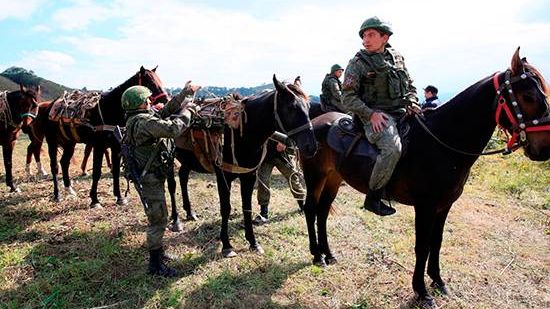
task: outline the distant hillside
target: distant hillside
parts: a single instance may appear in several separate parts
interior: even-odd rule
[[[20,89],[19,88],[19,86],[11,80],[5,77],[0,75],[0,92],[6,90],[11,91]]]
[[[27,70],[23,68],[17,67],[10,67],[0,74],[0,78],[3,78],[0,81],[0,90],[5,86],[1,81],[7,79],[15,83],[15,89],[11,88],[5,88],[8,90],[15,90],[19,88],[18,84],[20,83],[26,86],[34,86],[41,85],[41,96],[43,100],[51,100],[57,97],[62,94],[66,90],[70,90],[72,89],[40,77],[34,74],[32,70]]]

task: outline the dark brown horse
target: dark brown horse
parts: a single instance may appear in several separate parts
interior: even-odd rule
[[[25,170],[28,177],[32,176],[31,169],[32,158],[34,157],[35,161],[37,165],[37,176],[44,177],[48,175],[48,174],[44,169],[41,163],[41,157],[42,147],[44,139],[44,133],[40,129],[43,124],[40,117],[37,117],[30,125],[22,129],[23,132],[28,135],[30,142],[27,148],[26,163]],[[45,102],[39,102],[37,111],[35,115],[43,114],[48,108],[52,101],[47,101]]]
[[[19,91],[7,92],[0,93],[0,126],[0,140],[2,144],[3,158],[6,175],[6,185],[10,188],[10,192],[18,192],[21,190],[13,183],[12,166],[12,160],[13,150],[15,146],[15,142],[20,133],[20,129],[28,127],[36,116],[37,103],[40,95],[40,86],[36,90],[30,89],[26,89],[22,84]]]
[[[461,195],[471,167],[486,146],[498,124],[511,134],[510,148],[523,147],[526,156],[532,160],[542,161],[550,159],[550,119],[546,91],[547,86],[541,74],[531,65],[519,58],[519,48],[512,58],[511,69],[485,78],[466,89],[447,103],[426,116],[422,126],[420,120],[411,120],[408,136],[404,141],[410,140],[389,184],[386,188],[386,196],[401,203],[414,206],[416,237],[415,251],[416,261],[412,284],[421,306],[428,308],[436,308],[435,300],[428,294],[424,280],[427,262],[427,273],[433,281],[431,286],[443,293],[448,292],[440,274],[439,258],[444,224],[451,206]],[[302,161],[307,190],[305,210],[311,253],[315,264],[326,265],[336,261],[328,245],[326,226],[327,217],[333,201],[343,180],[362,193],[367,193],[369,178],[373,163],[371,158],[352,155],[342,160],[344,154],[335,151],[327,144],[327,136],[335,120],[344,116],[337,113],[328,113],[313,120],[314,130],[320,145],[319,150],[313,158],[306,158]],[[314,228],[317,219],[317,236]]]
[[[141,67],[139,71],[122,84],[101,96],[99,102],[89,111],[89,119],[81,125],[76,125],[73,130],[69,125],[48,120],[49,109],[44,113],[39,115],[40,118],[45,117],[43,131],[47,140],[50,164],[54,186],[54,197],[56,201],[60,200],[57,175],[57,148],[62,146],[63,152],[60,162],[65,190],[70,194],[74,194],[69,176],[69,164],[74,152],[76,143],[84,143],[93,145],[93,178],[92,187],[90,191],[91,207],[101,207],[97,194],[98,183],[100,178],[104,152],[107,148],[111,149],[112,159],[113,192],[116,198],[116,204],[122,205],[127,203],[126,199],[121,195],[119,182],[120,170],[120,143],[116,138],[114,132],[117,128],[125,125],[124,113],[121,104],[122,93],[128,88],[135,85],[142,85],[149,88],[153,93],[151,101],[156,102],[167,102],[167,96],[161,81],[155,72],[156,68],[152,70],[148,70]],[[50,106],[54,106],[55,100]]]
[[[306,157],[311,156],[315,153],[317,146],[308,114],[309,103],[307,96],[299,86],[295,84],[286,85],[278,81],[274,74],[273,81],[276,90],[245,99],[244,103],[242,135],[240,129],[233,129],[225,125],[223,149],[223,170],[216,166],[214,167],[217,181],[217,185],[220,202],[220,210],[222,219],[220,236],[222,243],[222,253],[224,257],[232,257],[236,255],[230,243],[228,232],[228,222],[231,209],[230,198],[231,183],[236,179],[240,179],[242,208],[244,217],[245,236],[250,245],[250,249],[263,254],[263,250],[256,240],[253,231],[251,214],[252,210],[252,195],[256,178],[256,170],[265,154],[264,145],[269,137],[277,130],[285,133],[296,142],[302,155]],[[192,151],[178,148],[175,155],[182,165],[179,173],[184,204],[189,202],[187,183],[191,169],[201,173],[207,173]],[[237,162],[233,161],[234,157]]]

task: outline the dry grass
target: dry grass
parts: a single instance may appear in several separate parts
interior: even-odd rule
[[[58,204],[51,202],[51,180],[28,179],[23,176],[24,152],[27,142],[23,140],[16,146],[15,174],[23,193],[9,194],[5,185],[0,192],[0,308],[86,308],[111,305],[115,308],[402,308],[411,296],[411,274],[414,264],[414,214],[411,207],[399,205],[397,215],[387,218],[376,217],[359,209],[363,198],[348,186],[343,186],[335,203],[337,212],[329,218],[329,241],[340,263],[324,269],[311,265],[305,222],[281,177],[274,177],[270,224],[254,229],[266,252],[263,256],[248,252],[242,229],[238,187],[233,188],[233,213],[230,226],[233,243],[239,255],[233,259],[223,259],[219,253],[219,213],[213,176],[192,175],[191,197],[201,218],[199,222],[186,222],[182,233],[166,232],[166,240],[170,251],[182,257],[175,265],[183,275],[175,280],[156,279],[145,275],[146,255],[143,247],[146,219],[133,190],[130,206],[116,207],[110,192],[110,178],[100,181],[100,197],[106,208],[90,211],[88,195],[90,177],[73,177],[78,198],[69,198]],[[483,160],[476,168],[463,196],[452,209],[445,229],[442,253],[442,272],[452,291],[451,298],[437,297],[437,303],[445,308],[550,308],[549,278],[550,266],[548,205],[550,198],[550,165],[529,163],[518,154],[510,159],[492,158]],[[523,173],[528,167],[527,178],[540,180],[532,186],[517,174],[502,178],[502,170],[510,167],[510,173]],[[77,164],[73,164],[72,175],[78,175]],[[81,146],[76,152],[81,157]]]

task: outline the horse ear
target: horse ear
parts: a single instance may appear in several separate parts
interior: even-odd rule
[[[39,85],[37,85],[36,91],[37,95],[40,95],[41,93],[41,86]]]
[[[282,92],[287,90],[287,87],[277,79],[275,73],[273,76],[273,83],[277,91]]]
[[[518,47],[515,52],[512,58],[511,63],[511,68],[513,75],[518,75],[524,72],[523,62],[521,60],[519,54],[520,47]]]
[[[140,73],[143,74],[145,73],[145,69],[142,65],[140,68]]]
[[[297,76],[294,81],[294,85],[295,85],[299,87],[301,87],[302,83],[301,82],[301,77],[299,76]]]
[[[25,92],[26,90],[25,86],[23,84],[19,84],[20,88],[21,93],[22,92]]]
[[[152,69],[152,72],[156,72],[156,69],[159,67],[157,66],[159,65],[155,66],[156,67]]]

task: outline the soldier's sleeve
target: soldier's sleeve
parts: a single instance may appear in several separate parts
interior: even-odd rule
[[[345,71],[344,82],[342,87],[344,111],[349,111],[358,116],[364,121],[369,121],[373,110],[366,105],[366,103],[361,100],[359,90],[360,92],[361,80],[362,76],[366,68],[362,68],[361,64],[357,58],[353,58],[349,63]]]
[[[346,110],[342,102],[342,92],[339,86],[337,81],[333,79],[332,78],[329,84],[329,89],[333,98],[337,99],[335,100],[337,101],[332,103],[341,111],[345,111]]]
[[[171,99],[164,107],[160,112],[159,115],[160,113],[161,118],[165,118],[173,114],[180,109],[180,108],[186,99],[189,100],[191,99],[189,97],[193,94],[191,90],[185,88],[178,94]]]
[[[174,138],[180,135],[186,127],[185,123],[181,119],[177,118],[171,120],[169,119],[162,119],[154,117],[148,120],[147,123],[142,126],[143,129],[147,134],[156,138]]]

